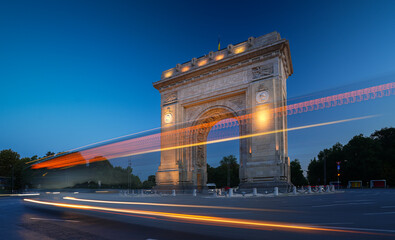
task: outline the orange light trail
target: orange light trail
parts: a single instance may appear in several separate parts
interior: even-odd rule
[[[196,205],[172,204],[155,203],[139,202],[133,202],[111,201],[99,200],[87,199],[83,199],[71,197],[63,197],[63,199],[68,200],[85,202],[100,203],[112,204],[133,205],[139,205],[154,206],[171,207],[192,208],[197,208],[218,209],[236,210],[247,211],[253,211],[274,212],[296,212],[294,211],[283,210],[273,209],[266,209],[252,208],[230,207],[218,206]]]
[[[102,146],[74,153],[56,158],[43,162],[35,164],[31,167],[34,169],[45,168],[51,169],[77,165],[95,162],[115,158],[131,156],[156,152],[172,150],[204,145],[217,143],[236,140],[284,132],[288,131],[292,131],[310,128],[330,125],[364,119],[374,117],[372,116],[364,116],[366,117],[361,117],[341,120],[315,124],[308,125],[290,128],[244,135],[237,136],[203,142],[179,145],[175,145],[168,147],[160,147],[160,141],[155,145],[148,143],[143,139],[152,139],[159,138],[160,134],[149,135],[145,137],[132,139]]]
[[[27,202],[58,207],[84,210],[101,211],[118,214],[133,214],[138,217],[150,216],[167,218],[165,219],[156,219],[159,220],[165,220],[167,219],[197,224],[229,227],[253,229],[258,230],[270,230],[267,228],[275,228],[287,231],[297,230],[304,231],[319,231],[343,233],[366,234],[372,234],[376,235],[379,233],[351,230],[345,230],[336,228],[320,227],[308,226],[308,225],[270,222],[255,220],[242,219],[218,217],[201,215],[184,214],[167,212],[127,209],[123,209],[103,207],[86,205],[71,204],[51,202],[29,199],[23,199]],[[391,236],[390,234],[385,234]]]
[[[276,133],[284,131],[289,131],[333,124],[348,121],[362,119],[358,118],[305,126],[276,131],[264,132],[247,135],[242,135],[234,137],[224,136],[218,136],[221,139],[205,142],[186,144],[179,144],[179,139],[188,139],[199,131],[216,130],[237,126],[250,124],[252,120],[258,118],[253,114],[247,114],[224,120],[220,126],[216,125],[217,122],[210,122],[196,125],[191,127],[183,128],[131,139],[125,140],[96,147],[81,151],[59,156],[48,160],[33,164],[32,169],[46,168],[50,169],[57,168],[62,168],[116,158],[177,149],[222,142]],[[277,117],[285,115],[292,115],[352,103],[373,99],[377,97],[389,96],[394,94],[395,82],[376,86],[316,99],[267,110],[268,112],[264,115]],[[136,134],[131,134],[121,137],[115,138],[108,140],[111,141]],[[53,157],[53,156],[31,161],[29,163]],[[107,141],[102,141],[94,144],[102,143]],[[90,144],[83,147],[94,145]]]
[[[160,129],[160,127],[156,127],[158,128],[149,129],[151,130],[146,130],[135,133],[125,135],[109,139],[93,143],[89,144],[77,148],[71,149],[63,152],[61,153],[71,152],[84,148],[102,143],[103,143],[116,140],[119,139],[128,137],[147,132]],[[24,163],[27,164],[39,161],[48,158],[56,156],[56,154],[52,155],[41,158]]]

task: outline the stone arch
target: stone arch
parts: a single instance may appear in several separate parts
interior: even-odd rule
[[[179,65],[163,72],[161,79],[152,85],[161,93],[161,134],[167,138],[161,137],[161,147],[166,150],[161,151],[161,162],[156,175],[157,188],[190,190],[196,188],[197,174],[199,168],[205,175],[206,169],[206,153],[204,145],[211,127],[220,120],[238,116],[240,135],[244,135],[240,143],[240,189],[284,187],[288,187],[290,182],[289,163],[287,144],[287,114],[269,114],[273,110],[286,109],[287,90],[286,86],[287,78],[292,74],[293,70],[288,40],[282,38],[276,31],[235,45]],[[265,120],[254,118],[263,114]],[[199,181],[205,184],[205,176]],[[261,134],[269,131],[274,134]],[[177,148],[168,148],[173,145]]]
[[[231,108],[227,106],[221,105],[214,105],[205,109],[199,113],[191,124],[192,127],[197,126],[205,126],[203,127],[199,127],[197,131],[192,133],[189,138],[189,144],[198,144],[197,146],[193,146],[190,151],[188,159],[189,159],[192,172],[192,177],[193,185],[197,186],[198,189],[201,189],[205,187],[207,182],[207,146],[206,144],[208,135],[213,126],[222,120],[239,117],[239,113]],[[240,139],[240,153],[238,158],[241,162],[242,151],[241,150],[243,143]],[[243,130],[244,131],[243,127],[237,120],[237,124],[239,127],[239,136]]]
[[[211,109],[218,108],[222,108],[227,109],[231,112],[238,116],[245,114],[245,104],[246,103],[242,102],[238,104],[233,103],[232,101],[225,100],[223,101],[214,103],[214,105],[209,103],[206,104],[206,106],[202,111],[200,107],[198,111],[194,111],[186,120],[190,123],[190,126],[193,126],[198,119],[204,115],[204,113]],[[246,97],[243,95],[239,95],[244,98]]]

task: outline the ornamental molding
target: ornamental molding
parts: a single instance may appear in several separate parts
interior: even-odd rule
[[[168,94],[164,96],[164,100],[163,105],[165,105],[173,103],[177,101],[177,92],[173,92],[173,93]]]
[[[252,68],[252,73],[253,77],[252,77],[254,80],[264,78],[273,76],[274,71],[273,66],[273,64],[269,64],[271,65],[264,65]]]

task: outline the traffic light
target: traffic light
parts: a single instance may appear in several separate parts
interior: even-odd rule
[[[340,173],[338,173],[337,175],[339,178],[340,174]]]

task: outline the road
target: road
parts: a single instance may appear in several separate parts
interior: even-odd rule
[[[37,198],[31,197],[25,198],[40,202],[27,202],[20,198],[0,198],[0,239],[191,239],[334,239],[395,239],[395,190],[390,189],[376,190],[348,190],[343,193],[293,196],[242,198],[214,198],[201,196],[195,197],[187,195],[169,196],[132,197],[115,194],[44,194]],[[66,204],[57,206],[47,205],[59,203]]]

